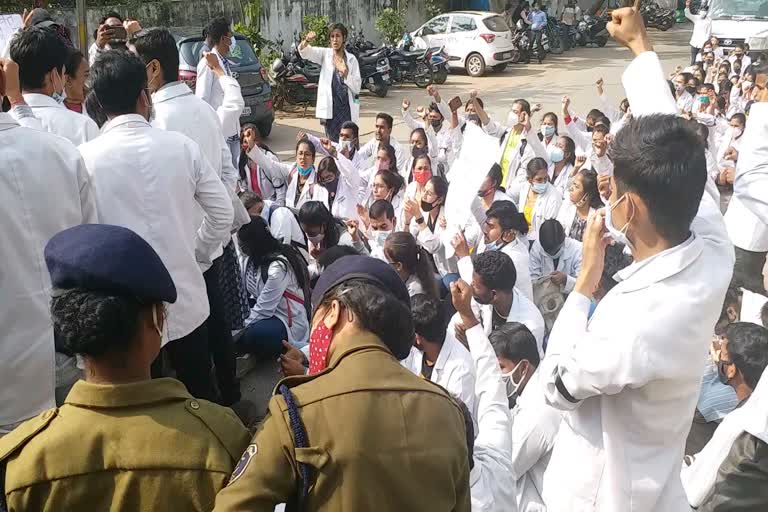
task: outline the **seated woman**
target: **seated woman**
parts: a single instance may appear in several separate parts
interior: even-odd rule
[[[370,189],[367,193],[361,204],[357,208],[359,216],[364,219],[366,210],[375,202],[379,200],[385,200],[391,203],[397,218],[400,218],[402,211],[405,186],[404,180],[400,174],[387,169],[377,171],[374,176]]]
[[[478,197],[473,199],[471,209],[474,218],[481,227],[485,221],[487,212],[496,201],[514,201],[511,197],[507,195],[505,190],[501,184],[503,179],[501,166],[498,164],[494,164],[483,181],[477,194]]]
[[[211,511],[216,494],[224,487],[250,441],[249,433],[230,409],[191,397],[181,382],[169,378],[151,379],[151,365],[160,353],[165,319],[165,303],[175,303],[178,294],[170,274],[153,248],[133,231],[116,226],[89,223],[65,230],[50,238],[44,253],[52,284],[51,317],[58,342],[83,360],[85,380],[76,381],[61,409],[51,409],[24,423],[0,440],[0,466],[4,467],[0,509],[15,510],[140,510],[148,503],[153,510]]]
[[[548,167],[547,162],[542,158],[536,157],[529,162],[526,170],[527,180],[522,185],[517,202],[518,208],[523,212],[530,227],[528,234],[528,239],[531,245],[537,240],[539,230],[544,221],[556,218],[562,202],[562,196],[554,186],[549,182]]]
[[[420,202],[425,189],[427,182],[434,176],[433,172],[431,159],[426,155],[422,155],[417,158],[413,159],[411,166],[411,175],[414,179],[407,186],[404,194],[403,203],[403,210],[402,214],[399,218],[399,228],[407,229],[405,206],[408,201],[413,201]]]
[[[405,164],[404,168],[408,174],[403,176],[404,180],[408,183],[414,180],[413,173],[413,160],[423,155],[429,156],[430,160],[436,159],[437,155],[437,143],[433,138],[428,136],[427,132],[422,128],[416,128],[411,132],[410,139],[410,157]]]
[[[582,264],[582,243],[571,238],[567,237],[561,224],[552,218],[542,223],[538,240],[534,244],[530,252],[530,275],[534,281],[540,278],[549,276],[554,284],[560,287],[563,292],[567,294],[573,290]]]
[[[262,151],[264,157],[279,165],[279,160],[277,156],[267,145],[262,142],[260,131],[256,125],[247,122],[241,129],[241,153],[239,159],[240,190],[252,191],[265,200],[272,201],[281,205],[285,205],[286,183],[282,174],[274,175],[259,165],[249,157],[248,153],[258,146]]]
[[[360,239],[357,229],[358,225],[353,221],[349,226],[341,220],[334,217],[322,202],[310,201],[303,205],[299,211],[299,222],[309,241],[310,266],[310,276],[314,278],[318,275],[317,258],[326,250],[337,245],[346,245],[354,247],[360,254],[367,255],[368,251]]]
[[[243,257],[241,262],[247,293],[255,300],[243,331],[236,342],[237,352],[254,354],[258,360],[272,359],[277,356],[283,348],[282,341],[286,340],[300,348],[308,342],[309,328],[307,306],[309,299],[309,278],[306,266],[301,255],[294,247],[282,243],[273,237],[265,221],[260,217],[251,217],[251,222],[241,227],[238,233],[238,240]]]
[[[316,153],[315,147],[307,138],[298,141],[296,145],[296,159],[294,164],[278,162],[268,155],[258,144],[248,151],[248,157],[257,165],[275,179],[279,179],[284,183],[288,183],[285,192],[285,205],[295,209],[300,208],[303,204],[311,199],[311,185],[317,181],[316,172],[314,164]]]
[[[384,253],[387,261],[398,273],[405,283],[411,297],[420,294],[425,294],[434,300],[439,300],[439,293],[436,278],[431,265],[430,256],[423,247],[419,246],[415,238],[409,232],[396,232],[387,237],[384,247]]]
[[[598,209],[604,206],[599,194],[598,187],[597,173],[590,169],[582,169],[575,176],[570,186],[568,198],[562,204],[558,214],[557,219],[564,229],[566,236],[581,242],[588,218]]]
[[[549,175],[550,181],[553,185],[560,193],[561,197],[565,198],[570,184],[573,180],[574,168],[576,160],[576,151],[575,142],[569,136],[560,136],[555,139],[555,144],[548,147],[547,152],[550,163],[549,170]]]

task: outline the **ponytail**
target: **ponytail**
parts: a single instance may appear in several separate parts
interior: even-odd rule
[[[436,301],[440,301],[440,297],[436,281],[430,260],[431,256],[422,246],[418,246],[417,263],[415,270],[415,274],[421,283],[426,294],[432,299]]]
[[[432,299],[437,301],[441,300],[430,260],[431,256],[424,248],[418,245],[415,238],[408,232],[396,232],[387,237],[384,248],[384,251],[388,259],[395,263],[400,263],[409,274],[414,275],[419,279],[426,294]]]

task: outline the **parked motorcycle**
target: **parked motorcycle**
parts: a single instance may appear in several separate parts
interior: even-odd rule
[[[656,28],[662,31],[665,31],[675,25],[675,15],[673,11],[669,9],[663,8],[653,1],[647,1],[642,4],[640,8],[640,12],[646,27],[652,28]]]
[[[439,49],[435,48],[411,50],[413,51],[406,50],[406,48],[411,48],[413,43],[410,34],[406,33],[396,47],[386,46],[386,55],[389,60],[391,69],[390,78],[390,85],[409,83],[411,82],[421,88],[425,88],[434,82],[433,71],[431,63],[432,55]]]
[[[442,85],[447,81],[449,71],[448,68],[448,55],[442,46],[431,53],[431,58],[430,63],[432,68],[434,83]]]
[[[360,73],[363,86],[378,97],[386,97],[388,92],[391,68],[389,60],[387,57],[385,48],[381,48],[357,54],[356,56],[360,70]]]
[[[576,29],[576,43],[580,46],[595,45],[599,47],[603,47],[607,44],[609,37],[606,27],[607,23],[605,19],[587,14],[585,14]]]
[[[289,52],[284,52],[280,58],[276,58],[270,67],[268,76],[273,92],[273,103],[276,110],[282,109],[286,103],[294,105],[308,105],[316,103],[320,72],[320,66],[312,62],[303,59],[298,50],[299,41],[295,40]],[[278,45],[282,46],[282,41],[278,41]]]
[[[512,53],[512,63],[530,63],[531,49],[530,50],[531,41],[530,32],[524,25],[522,21],[518,21],[517,25],[512,37],[513,50]]]
[[[549,53],[556,54],[563,54],[562,42],[560,36],[560,26],[556,18],[549,16],[547,18],[547,25],[542,38],[542,43],[544,43],[544,37],[547,41],[545,48]]]

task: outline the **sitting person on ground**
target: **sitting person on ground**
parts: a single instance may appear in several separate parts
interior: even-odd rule
[[[384,253],[385,241],[395,232],[396,226],[396,218],[394,209],[391,203],[385,200],[376,200],[369,209],[367,222],[369,226],[368,235],[368,242],[371,249],[371,256],[386,262],[386,257]]]
[[[430,256],[424,248],[418,244],[415,238],[409,232],[396,232],[387,237],[384,248],[385,259],[397,272],[405,283],[411,297],[420,294],[425,294],[434,300],[439,300],[440,296],[437,283],[437,278],[433,270]]]
[[[539,237],[531,249],[530,256],[530,275],[533,280],[538,280],[544,277],[550,277],[553,283],[561,287],[562,291],[566,294],[572,291],[581,268],[582,256],[582,243],[572,238],[566,237],[563,226],[555,219],[546,220],[541,226]]]
[[[62,407],[51,409],[30,420],[0,439],[0,465],[4,468],[0,509],[14,510],[140,510],[149,502],[155,510],[210,511],[217,493],[222,489],[248,443],[248,431],[230,409],[192,397],[181,382],[169,378],[151,379],[151,365],[160,352],[162,333],[166,323],[165,304],[177,301],[176,286],[159,256],[146,241],[128,228],[99,224],[86,224],[62,231],[51,238],[43,252],[52,283],[51,318],[60,343],[83,360],[85,380],[76,382]]]
[[[309,243],[310,265],[310,274],[313,278],[318,275],[317,260],[324,251],[337,245],[348,245],[353,247],[361,254],[367,255],[368,251],[360,239],[355,240],[346,223],[334,217],[323,202],[316,201],[308,201],[300,208],[298,216],[302,230],[306,233]]]
[[[285,244],[293,246],[300,252],[306,263],[310,261],[307,237],[300,225],[297,214],[291,209],[276,202],[263,199],[257,194],[248,190],[241,192],[239,196],[250,216],[261,216],[267,224],[273,237]]]

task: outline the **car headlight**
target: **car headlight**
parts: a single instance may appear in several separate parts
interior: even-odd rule
[[[755,36],[748,37],[746,41],[749,46],[751,52],[754,51],[763,51],[768,50],[768,30],[766,30],[753,35]]]

